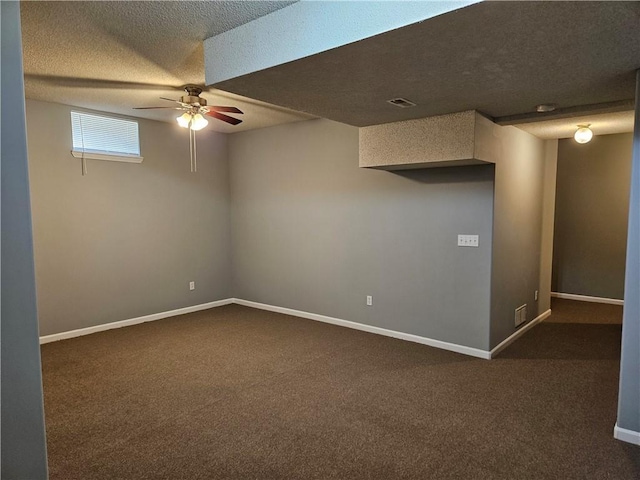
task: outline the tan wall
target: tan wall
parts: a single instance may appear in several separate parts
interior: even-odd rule
[[[572,139],[559,140],[553,268],[553,291],[557,292],[618,299],[623,299],[627,234],[632,143],[632,133],[596,136],[588,144],[579,144]]]

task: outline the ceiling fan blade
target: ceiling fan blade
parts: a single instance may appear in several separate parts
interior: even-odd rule
[[[220,112],[225,112],[239,114],[243,114],[243,111],[235,107],[221,106],[208,106],[209,109],[214,110]]]
[[[237,119],[223,114],[215,111],[210,111],[205,114],[207,115],[228,123],[232,125],[236,125],[242,123],[242,120]]]
[[[178,100],[171,99],[164,97],[159,97],[160,99],[169,101],[178,103],[182,103]]]
[[[171,107],[162,106],[158,107],[133,107],[133,109],[182,109],[179,107]]]

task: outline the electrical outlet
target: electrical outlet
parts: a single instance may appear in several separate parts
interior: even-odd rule
[[[535,301],[538,301],[538,297],[539,293],[538,290],[536,290],[534,296]]]
[[[372,296],[368,295],[367,297],[366,295],[366,305],[368,306],[372,306]]]
[[[189,284],[189,290],[193,291],[194,289],[195,291],[195,281],[191,281]]]

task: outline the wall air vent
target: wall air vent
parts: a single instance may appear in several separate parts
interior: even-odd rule
[[[387,102],[398,107],[403,108],[407,108],[416,106],[416,104],[404,98],[393,98],[395,99],[387,100]]]
[[[527,321],[527,304],[525,304],[515,309],[515,327],[517,327],[521,325]]]

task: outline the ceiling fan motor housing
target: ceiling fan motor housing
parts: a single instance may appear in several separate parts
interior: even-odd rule
[[[207,105],[207,101],[203,98],[198,96],[187,95],[181,97],[180,102],[192,105],[199,106],[205,106]]]

